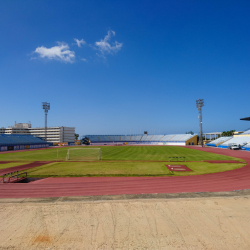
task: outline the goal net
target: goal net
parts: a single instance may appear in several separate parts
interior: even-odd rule
[[[73,161],[89,161],[102,160],[102,153],[100,148],[70,148],[72,149],[68,149],[66,158],[67,162],[68,160]]]

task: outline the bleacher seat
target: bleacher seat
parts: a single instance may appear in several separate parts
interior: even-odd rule
[[[167,142],[182,143],[197,135],[185,134],[171,134],[169,135],[86,135],[90,140],[91,142],[95,143],[99,142],[103,143],[110,142],[110,143],[115,142],[133,142],[144,143],[142,142],[155,144],[158,142]]]
[[[181,137],[181,141],[185,141],[190,139],[195,135],[189,134],[184,134],[182,138]]]
[[[137,142],[135,141],[141,141],[142,135],[138,136],[133,135],[132,137],[131,135],[131,141]]]
[[[151,140],[153,136],[151,135],[144,135],[141,137],[141,141],[150,141]]]
[[[250,134],[250,129],[247,130],[241,134]]]
[[[250,136],[237,136],[239,137],[234,137],[219,145],[218,147],[225,148],[226,148],[233,144],[242,145],[240,146],[250,143]]]
[[[97,135],[89,135],[87,136],[91,142],[94,141],[92,142],[96,142],[100,141]]]
[[[22,135],[4,134],[0,134],[0,145],[25,145],[40,144],[45,143],[45,141],[39,138],[35,137],[32,135]]]
[[[175,142],[182,141],[181,139],[186,135],[182,134],[179,134],[177,135],[176,135],[169,140],[173,141],[177,141]]]
[[[100,135],[98,136],[100,139],[100,141],[106,142],[110,142],[109,136],[105,135]]]
[[[121,141],[124,142],[129,142],[130,140],[130,136],[126,136],[122,135],[119,137],[121,137]]]
[[[161,141],[161,139],[165,136],[163,135],[153,135],[152,139],[150,140],[153,141]]]
[[[241,148],[248,151],[250,151],[250,143],[249,143],[245,145]]]
[[[110,135],[109,137],[111,142],[119,142],[120,140],[120,136],[118,135]]]
[[[233,138],[234,137],[230,136],[228,137],[221,137],[206,144],[208,146],[216,147],[216,146],[225,142]]]
[[[161,139],[162,141],[171,142],[184,142],[188,140],[194,136],[196,135],[186,134],[179,134],[173,135],[174,134],[165,136]]]
[[[170,139],[174,137],[174,135],[172,134],[168,135],[165,135],[161,140],[161,141],[165,141],[165,142],[170,140]]]

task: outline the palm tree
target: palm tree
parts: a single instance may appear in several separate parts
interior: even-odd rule
[[[222,136],[233,136],[235,131],[236,130],[231,130],[229,131],[223,131],[221,135]]]

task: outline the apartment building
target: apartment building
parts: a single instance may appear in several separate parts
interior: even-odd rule
[[[75,127],[70,127],[59,126],[55,127],[47,127],[47,142],[54,142],[56,143],[61,142],[74,142],[75,138],[74,133],[75,135]],[[0,127],[0,134],[13,134],[32,135],[38,137],[44,140],[45,138],[45,128],[43,127],[32,128],[31,124],[29,123],[17,123],[13,126],[10,126],[6,128],[2,127],[1,129]]]

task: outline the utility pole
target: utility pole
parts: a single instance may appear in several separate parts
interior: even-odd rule
[[[47,143],[47,116],[48,112],[50,109],[50,103],[44,102],[42,104],[45,114],[45,137],[44,139]]]
[[[196,100],[196,107],[198,108],[199,116],[198,115],[199,119],[199,140],[198,144],[202,146],[203,148],[203,144],[202,129],[202,108],[204,105],[204,99],[200,99]]]

